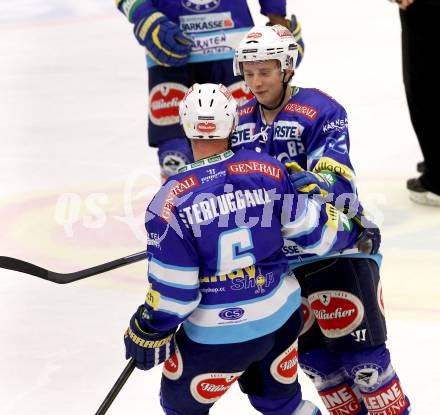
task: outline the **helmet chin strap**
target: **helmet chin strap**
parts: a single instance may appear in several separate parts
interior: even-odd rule
[[[283,79],[282,83],[283,87],[283,91],[280,99],[278,103],[273,107],[269,107],[261,103],[257,100],[257,101],[262,108],[270,111],[278,109],[282,104],[284,101],[286,95],[287,87],[294,74],[292,73],[289,77],[287,81],[284,81],[284,78],[285,74],[283,75]]]

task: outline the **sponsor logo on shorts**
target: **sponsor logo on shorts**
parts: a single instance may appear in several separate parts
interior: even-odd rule
[[[175,352],[169,359],[164,362],[163,369],[163,375],[171,380],[175,380],[179,379],[183,371],[183,363],[181,353],[176,342],[175,348]]]
[[[163,126],[175,124],[179,122],[179,104],[185,95],[187,87],[181,84],[169,82],[159,84],[152,88],[150,95],[150,104],[149,113],[151,122],[156,125]]]
[[[297,378],[298,374],[298,344],[296,340],[292,345],[277,357],[272,363],[270,368],[270,372],[274,379],[283,384],[289,384],[294,383]]]
[[[309,303],[305,297],[301,297],[301,305],[300,307],[303,314],[304,325],[302,330],[300,334],[301,335],[307,332],[312,326],[315,320],[315,318]]]
[[[359,298],[352,294],[345,291],[329,290],[327,291],[322,291],[312,294],[308,297],[309,303],[316,319],[324,335],[329,338],[336,338],[344,336],[348,334],[358,327],[364,317],[364,308]]]
[[[383,315],[384,317],[385,315],[385,308],[383,298],[383,294],[382,285],[380,281],[379,281],[377,289],[377,296],[379,307],[380,310]]]
[[[243,372],[237,372],[235,373],[209,373],[198,375],[191,381],[190,390],[193,397],[199,402],[203,404],[209,404],[216,401],[230,389],[233,384]]]

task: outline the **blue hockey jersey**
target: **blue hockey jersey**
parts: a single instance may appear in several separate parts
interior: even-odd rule
[[[217,344],[242,342],[268,334],[279,328],[300,305],[299,285],[293,275],[286,275],[287,259],[283,252],[283,237],[293,241],[304,249],[320,254],[353,246],[357,240],[358,231],[345,216],[319,198],[315,200],[296,194],[283,165],[269,155],[242,149],[235,154],[231,151],[201,160],[185,167],[165,184],[149,204],[146,215],[146,227],[148,235],[147,251],[150,258],[148,271],[149,289],[146,300],[146,306],[152,318],[149,322],[151,329],[161,331],[172,329],[182,323],[185,331],[190,338],[198,343]]]
[[[170,20],[179,25],[181,29],[189,34],[193,38],[195,45],[192,50],[189,62],[199,62],[228,59],[233,59],[235,49],[244,35],[254,24],[246,0],[116,0],[117,7],[133,22],[139,14],[144,16],[155,11],[159,11],[166,15]],[[259,0],[262,14],[272,13],[282,15],[286,15],[286,0]],[[147,58],[148,66],[156,65],[151,59]]]
[[[292,97],[276,117],[271,125],[266,124],[261,112],[259,105],[255,98],[251,100],[239,108],[239,123],[233,135],[231,145],[234,150],[239,148],[258,149],[275,157],[284,164],[288,162],[297,162],[303,169],[323,174],[331,184],[333,195],[329,195],[328,201],[334,203],[341,211],[349,206],[352,212],[362,213],[363,209],[357,196],[356,183],[356,176],[349,157],[349,136],[347,114],[344,108],[334,99],[318,89],[292,87]],[[321,259],[305,251],[292,241],[287,241],[283,249],[288,256],[292,266],[305,261],[311,261]],[[355,248],[332,254],[338,254],[362,256]],[[380,263],[380,256],[370,256]]]

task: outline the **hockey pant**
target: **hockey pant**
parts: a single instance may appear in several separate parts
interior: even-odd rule
[[[250,402],[256,410],[266,415],[311,415],[320,413],[313,404],[301,400],[301,391],[297,378],[297,338],[302,326],[301,310],[297,310],[282,327],[271,334],[242,343],[213,345],[194,343],[181,327],[176,335],[177,351],[164,365],[161,386],[161,405],[167,415],[207,415],[210,409],[231,387],[237,381],[242,391],[248,395]]]
[[[385,345],[386,338],[386,325],[378,265],[372,259],[339,257],[340,258],[324,260],[300,267],[295,269],[295,274],[301,286],[303,298],[304,327],[299,339],[299,362],[302,369],[313,381],[326,407],[331,415],[347,414],[352,415],[372,414],[377,415],[401,415],[409,413],[409,402],[403,392],[398,378],[392,366],[389,352]]]

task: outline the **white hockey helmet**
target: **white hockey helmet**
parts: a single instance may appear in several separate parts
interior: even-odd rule
[[[186,135],[190,139],[221,139],[228,138],[236,123],[237,113],[237,103],[227,88],[221,84],[214,84],[210,83],[200,84],[196,83],[189,88],[179,106],[180,119]]]
[[[280,62],[282,71],[295,68],[298,55],[298,46],[292,33],[285,27],[281,25],[276,25],[272,26],[255,26],[249,31],[241,41],[235,51],[233,66],[235,76],[243,76],[242,65],[243,62],[265,61],[274,59]]]

